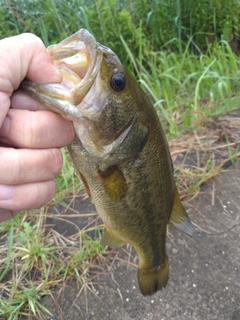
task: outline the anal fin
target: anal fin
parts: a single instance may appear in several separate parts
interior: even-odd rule
[[[175,226],[176,228],[189,236],[192,236],[193,232],[193,226],[189,217],[185,209],[182,204],[176,185],[174,191],[174,196],[173,207],[170,215],[169,222]]]
[[[102,235],[101,244],[105,246],[110,246],[114,248],[117,248],[122,246],[126,244],[128,242],[126,242],[121,239],[120,239],[108,229],[106,227]]]

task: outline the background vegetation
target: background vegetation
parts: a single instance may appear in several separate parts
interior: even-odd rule
[[[236,55],[239,50],[240,1],[236,0],[202,0],[197,2],[193,0],[146,0],[142,1],[134,0],[128,1],[106,0],[0,0],[0,38],[24,32],[32,32],[41,37],[47,46],[57,42],[83,27],[91,31],[99,42],[108,46],[117,53],[125,65],[133,72],[158,108],[162,121],[169,126],[166,132],[172,136],[180,134],[194,122],[199,117],[222,113],[226,108],[231,108],[235,102],[229,101],[222,107],[223,99],[235,95],[239,84],[238,75],[238,68],[239,60]]]
[[[152,49],[157,51],[166,48],[182,53],[189,39],[194,40],[193,51],[197,45],[202,50],[206,49],[208,45],[220,40],[225,40],[231,43],[235,50],[238,50],[239,32],[240,4],[238,0],[202,0],[198,1],[190,0],[145,0],[141,1],[135,0],[106,0],[49,0],[1,0],[1,19],[0,38],[23,32],[32,32],[42,37],[47,44],[59,41],[82,27],[89,29],[99,41],[108,45],[123,58],[125,53],[121,46],[120,35],[130,44],[134,56],[139,52],[139,41],[150,44]]]
[[[196,133],[211,117],[223,114],[239,106],[239,52],[240,4],[238,0],[129,0],[0,0],[0,38],[15,35],[24,32],[32,32],[41,37],[46,45],[58,42],[83,27],[92,32],[98,41],[109,47],[117,53],[122,61],[134,74],[153,102],[169,139],[186,134]],[[51,294],[51,289],[67,279],[74,276],[81,285],[86,283],[90,260],[107,257],[98,241],[91,239],[87,234],[86,230],[80,231],[77,237],[68,239],[56,234],[54,230],[46,226],[47,208],[40,211],[29,213],[24,212],[11,221],[1,224],[0,229],[0,259],[1,263],[0,276],[0,315],[4,315],[10,319],[19,319],[19,315],[33,315],[37,318],[41,318],[42,313],[47,312],[39,300],[43,295]],[[64,169],[57,179],[58,191],[51,205],[78,191],[80,184],[64,150]],[[195,174],[191,172],[191,181],[186,182],[186,177],[182,186],[186,193],[193,192],[204,181],[217,174],[212,159],[206,167]],[[233,156],[233,151],[229,149],[229,156]],[[94,228],[98,232],[99,226]]]

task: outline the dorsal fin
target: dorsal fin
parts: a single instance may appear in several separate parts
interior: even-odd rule
[[[182,204],[182,203],[177,189],[175,185],[174,192],[173,207],[170,215],[169,222],[169,223],[173,224],[176,228],[189,236],[192,236],[193,232],[193,226],[189,217],[185,209]]]

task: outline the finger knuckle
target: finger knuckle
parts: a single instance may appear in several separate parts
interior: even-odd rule
[[[56,187],[56,185],[55,181],[51,180],[50,181],[46,181],[42,183],[38,183],[36,186],[36,188],[35,199],[33,199],[32,206],[34,208],[39,208],[45,205],[51,200],[54,195]]]
[[[24,186],[20,186],[19,189],[18,195],[16,196],[15,203],[13,198],[13,203],[10,209],[13,210],[30,210],[37,209],[47,204],[51,199],[54,195],[56,186],[55,182],[52,180],[48,181],[46,181],[33,184],[29,184]],[[31,196],[28,195],[31,194]]]
[[[26,116],[24,123],[23,137],[24,139],[23,146],[26,147],[30,148],[36,146],[37,144],[37,138],[39,137],[38,128],[40,127],[39,122],[39,118],[34,117],[33,118],[32,113],[29,112]]]

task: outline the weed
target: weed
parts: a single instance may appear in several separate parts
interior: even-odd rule
[[[226,2],[201,0],[197,6],[195,0],[167,2],[162,0],[146,1],[125,1],[107,0],[93,0],[85,1],[79,0],[41,1],[29,0],[0,0],[0,38],[26,32],[32,32],[41,37],[46,45],[58,42],[82,27],[86,28],[95,35],[96,39],[116,52],[122,61],[135,76],[155,107],[169,139],[176,138],[169,142],[175,164],[180,156],[180,165],[176,165],[177,184],[183,199],[190,195],[194,197],[197,193],[201,184],[219,173],[226,161],[232,161],[240,155],[236,152],[237,140],[227,137],[224,145],[217,147],[210,143],[220,138],[211,132],[202,132],[202,123],[206,124],[211,117],[223,114],[239,105],[239,57],[234,53],[238,51],[237,43],[239,28],[239,1],[233,0]],[[18,214],[15,218],[0,225],[0,298],[0,314],[11,320],[17,320],[22,315],[29,316],[33,315],[39,319],[49,311],[41,304],[41,296],[51,294],[53,288],[59,288],[60,284],[72,277],[76,279],[80,287],[80,293],[92,285],[88,270],[94,261],[106,261],[104,255],[110,255],[98,242],[102,228],[97,222],[80,229],[70,220],[71,214],[49,214],[49,208],[58,204],[67,197],[76,195],[82,187],[71,162],[66,149],[62,149],[64,163],[62,171],[56,178],[57,192],[49,206],[43,209]],[[77,232],[68,237],[60,233],[46,222],[49,216],[74,226]],[[187,157],[189,153],[194,154],[195,163],[190,165]],[[81,219],[95,214],[77,215],[76,210],[72,216]],[[219,158],[219,154],[225,155],[225,159]],[[89,236],[94,232],[94,237]]]

